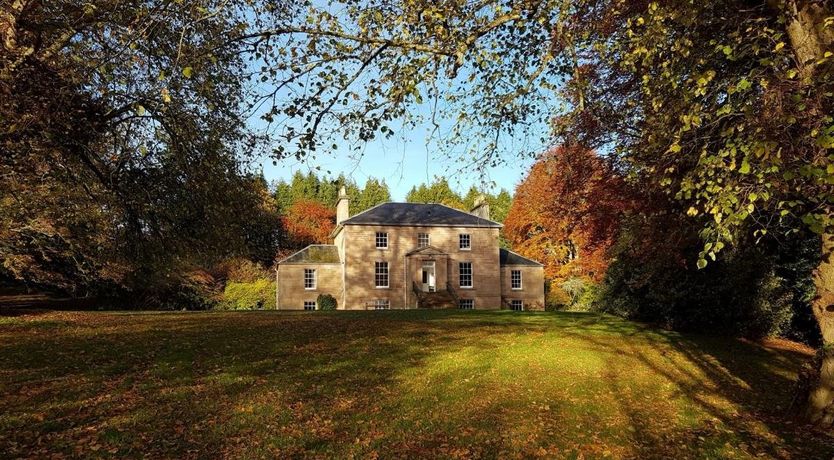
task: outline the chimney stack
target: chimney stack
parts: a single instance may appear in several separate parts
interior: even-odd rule
[[[472,214],[483,219],[490,220],[490,211],[488,202],[486,200],[485,196],[482,194],[475,199],[474,206],[470,212]]]
[[[338,225],[349,218],[349,200],[344,185],[340,189],[336,206],[336,224]]]

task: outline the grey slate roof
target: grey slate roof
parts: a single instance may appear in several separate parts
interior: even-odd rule
[[[501,227],[500,223],[478,217],[463,211],[439,204],[403,203],[390,202],[381,204],[356,215],[346,220],[341,224],[348,225],[404,225],[427,226],[451,226],[474,227]]]
[[[543,266],[543,264],[530,259],[524,257],[518,254],[508,250],[501,248],[499,254],[500,265],[515,265],[538,266]]]
[[[280,261],[279,264],[304,264],[327,263],[340,263],[338,251],[336,245],[310,245]]]

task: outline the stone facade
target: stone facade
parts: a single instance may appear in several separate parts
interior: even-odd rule
[[[302,251],[280,262],[276,268],[278,309],[303,309],[305,301],[314,300],[321,293],[332,294],[337,300],[339,309],[361,310],[379,308],[404,309],[426,306],[432,298],[445,307],[469,306],[467,300],[471,300],[473,309],[511,309],[511,300],[522,300],[526,310],[544,309],[544,282],[542,265],[514,254],[510,257],[498,244],[500,225],[485,218],[489,211],[482,206],[477,210],[478,216],[439,205],[426,205],[387,203],[348,219],[346,197],[340,197],[338,225],[332,236],[334,244]],[[317,281],[314,289],[304,287],[304,269],[315,270]],[[471,288],[461,281],[460,263],[471,264]],[[522,289],[511,289],[511,270],[520,270],[522,278]],[[468,235],[469,247],[461,247],[461,235]],[[378,240],[387,241],[386,247],[378,247]],[[428,242],[420,238],[421,234],[428,235]],[[387,266],[387,285],[384,279]]]
[[[542,266],[520,265],[502,265],[500,269],[501,275],[502,308],[512,308],[512,300],[521,300],[523,310],[541,311],[545,309],[544,300],[545,295],[543,279],[544,275]],[[512,271],[520,271],[521,279],[521,289],[513,289],[512,284]]]
[[[500,283],[498,242],[498,228],[390,226],[345,225],[343,229],[345,246],[345,306],[350,309],[363,309],[367,300],[388,300],[391,308],[414,308],[416,299],[414,283],[421,284],[423,262],[435,261],[435,285],[438,290],[450,288],[460,298],[475,299],[475,308],[500,309]],[[444,255],[406,255],[418,248],[418,233],[428,233],[430,247],[443,251]],[[375,285],[375,266],[377,261],[389,263],[389,287],[378,289]],[[459,277],[460,262],[471,262],[472,268],[472,288],[460,288]],[[376,236],[377,232],[387,233],[388,249],[376,249]],[[469,235],[471,250],[461,250],[459,246],[460,234]]]

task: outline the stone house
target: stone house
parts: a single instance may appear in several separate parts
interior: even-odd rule
[[[316,301],[319,294],[331,294],[337,301],[337,308],[349,310],[435,308],[536,310],[544,310],[544,277],[542,264],[499,247],[499,223],[489,220],[489,206],[482,198],[470,213],[438,204],[384,203],[351,217],[349,213],[349,200],[342,188],[337,205],[337,225],[331,235],[334,244],[309,246],[279,262],[276,269],[277,285],[277,309],[312,310],[318,308]]]

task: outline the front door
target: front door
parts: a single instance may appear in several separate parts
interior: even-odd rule
[[[435,292],[436,288],[435,279],[435,261],[429,262],[424,262],[422,268],[422,288],[423,292]]]

